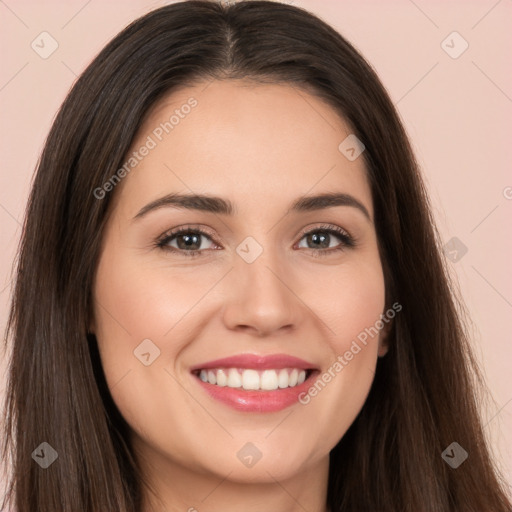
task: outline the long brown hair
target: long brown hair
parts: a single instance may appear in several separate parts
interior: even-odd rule
[[[470,349],[459,302],[453,293],[422,179],[403,127],[387,93],[371,67],[355,49],[330,26],[301,8],[269,1],[243,1],[229,6],[201,0],[175,3],[153,11],[128,26],[104,48],[76,82],[59,111],[41,155],[28,204],[17,263],[14,295],[5,339],[13,338],[7,390],[4,459],[12,462],[13,471],[6,503],[14,504],[18,512],[97,511],[140,512],[143,480],[131,454],[126,424],[112,400],[104,378],[94,336],[86,332],[92,309],[91,288],[114,191],[99,201],[93,192],[118,171],[145,116],[158,100],[176,88],[202,80],[243,78],[261,82],[288,84],[321,97],[347,121],[366,148],[363,155],[372,192],[380,254],[384,265],[388,306],[398,300],[403,307],[389,334],[390,352],[379,360],[371,391],[358,417],[331,453],[327,501],[333,512],[509,511],[511,507],[489,453],[479,415],[476,397],[482,381]],[[34,461],[31,453],[45,441],[58,453],[58,460],[43,471]],[[455,440],[470,456],[455,470],[443,460],[441,453]]]

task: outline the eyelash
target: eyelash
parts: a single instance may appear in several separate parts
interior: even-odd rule
[[[318,249],[306,248],[306,250],[311,251],[314,257],[325,257],[356,246],[356,239],[343,229],[337,226],[328,224],[324,224],[313,229],[300,233],[299,243],[307,235],[318,232],[326,233],[330,235],[334,235],[340,239],[341,243],[337,246],[333,248],[323,249]],[[196,257],[201,255],[200,253],[208,249],[197,249],[188,251],[171,247],[167,245],[174,238],[181,234],[194,234],[203,236],[209,239],[216,244],[211,235],[201,229],[195,228],[191,226],[188,226],[167,232],[163,236],[156,240],[155,247],[165,251],[176,253],[181,253],[186,257]]]

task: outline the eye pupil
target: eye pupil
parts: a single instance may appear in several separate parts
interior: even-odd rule
[[[190,249],[192,244],[193,245],[198,245],[197,249],[199,248],[200,244],[199,235],[195,234],[189,235],[191,234],[182,234],[177,236],[178,247],[181,249],[186,248]],[[184,240],[184,244],[180,243],[180,240]]]
[[[316,245],[316,247],[328,248],[329,246],[328,237],[329,239],[329,234],[322,232],[316,232],[314,233],[309,235],[309,240],[314,242],[314,245]],[[327,240],[327,244],[325,244],[326,239]],[[320,242],[319,244],[316,242]],[[320,233],[322,234],[317,234]]]

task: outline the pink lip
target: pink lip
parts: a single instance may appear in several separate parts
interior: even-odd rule
[[[299,395],[307,390],[311,383],[312,377],[319,373],[313,364],[301,359],[283,354],[260,356],[249,354],[241,355],[219,359],[194,366],[191,370],[196,380],[209,396],[239,411],[248,412],[274,412],[279,411],[297,403]],[[267,369],[296,368],[307,370],[313,370],[303,383],[294,387],[268,391],[245,390],[238,388],[221,387],[204,382],[197,377],[197,370],[210,368],[233,368],[262,370]]]
[[[191,368],[192,372],[200,369],[223,368],[238,368],[262,370],[267,369],[296,368],[305,370],[310,369],[316,369],[314,364],[298,358],[284,354],[277,354],[262,356],[251,354],[242,354],[207,362],[197,365]]]

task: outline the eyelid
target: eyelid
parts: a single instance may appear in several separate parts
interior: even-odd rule
[[[173,228],[169,229],[156,238],[158,243],[170,237],[183,232],[191,231],[198,232],[207,236],[214,241],[215,237],[214,231],[209,228],[202,225],[196,224],[185,224],[187,225],[180,226]]]
[[[301,238],[305,235],[310,233],[312,231],[323,231],[321,230],[329,231],[329,230],[341,233],[354,240],[354,238],[349,231],[341,227],[334,224],[326,223],[321,223],[320,225],[312,224],[314,225],[309,225],[302,229],[297,236]]]

